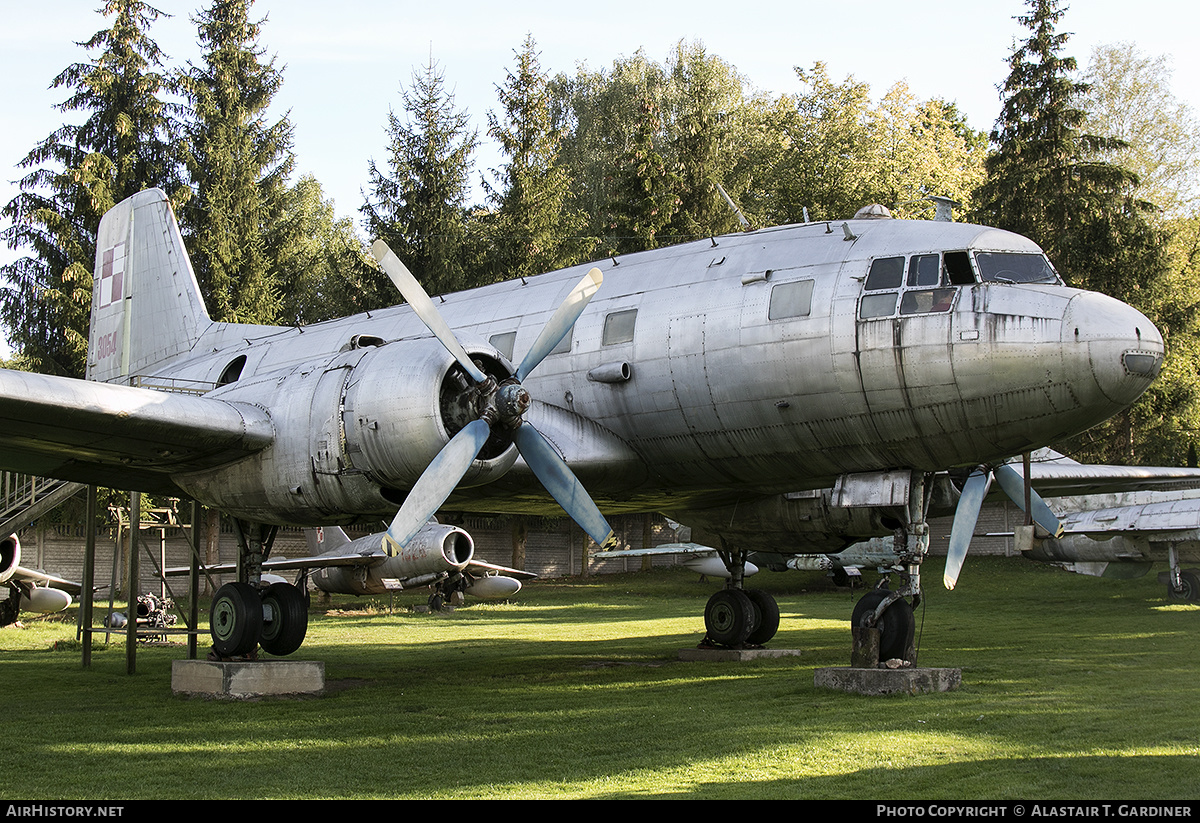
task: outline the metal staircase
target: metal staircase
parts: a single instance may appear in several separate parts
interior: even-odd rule
[[[0,474],[0,537],[16,533],[58,506],[85,488],[86,484],[54,480],[7,472]]]

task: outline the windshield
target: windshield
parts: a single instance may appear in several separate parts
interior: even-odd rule
[[[999,252],[976,252],[976,260],[983,282],[1022,283],[1056,283],[1060,282],[1056,273],[1044,255],[1035,253]]]

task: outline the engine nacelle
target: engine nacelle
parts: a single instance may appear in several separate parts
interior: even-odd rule
[[[468,533],[458,527],[429,523],[397,554],[380,559],[372,565],[353,567],[328,567],[317,570],[310,576],[316,586],[325,592],[357,595],[378,594],[400,587],[424,585],[446,574],[461,571],[473,557],[473,541]],[[339,550],[337,554],[356,554],[366,551],[377,551],[384,543],[384,533],[377,533],[354,541]],[[393,586],[384,581],[397,581]]]
[[[471,403],[473,384],[437,339],[425,338],[342,352],[318,366],[308,365],[247,377],[211,392],[209,396],[234,404],[252,405],[267,409],[276,434],[267,449],[228,466],[173,478],[188,494],[238,517],[265,522],[284,522],[317,526],[348,522],[347,512],[393,516],[405,495],[459,429],[479,415]],[[497,479],[510,469],[519,455],[507,432],[494,432],[459,485],[477,485]],[[499,354],[480,343],[467,348],[488,374],[503,380],[509,376],[508,365]]]
[[[345,393],[343,416],[347,454],[352,465],[386,487],[410,488],[459,429],[479,416],[471,406],[473,383],[437,339],[424,339],[383,346],[364,357],[353,371]],[[495,431],[459,485],[477,485],[497,479],[513,465],[518,454],[509,436]],[[467,350],[486,373],[500,381],[510,376],[510,371],[498,355],[479,347]]]
[[[12,534],[5,537],[0,541],[0,584],[8,583],[20,562],[21,554],[20,543],[16,535]]]

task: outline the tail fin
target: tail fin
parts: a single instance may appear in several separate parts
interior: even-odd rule
[[[107,382],[128,382],[132,376],[154,371],[155,367],[190,350],[211,323],[174,216],[164,191],[149,188],[123,201],[103,216],[98,233],[86,379]]]

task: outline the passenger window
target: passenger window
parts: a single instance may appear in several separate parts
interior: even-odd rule
[[[911,287],[935,287],[940,285],[939,254],[924,254],[922,255],[915,255],[910,259],[907,285]]]
[[[778,284],[772,288],[768,314],[769,320],[776,320],[789,318],[809,316],[811,309],[811,302],[814,285],[814,280],[804,280],[795,282]]]
[[[956,291],[953,287],[943,289],[936,289],[908,291],[903,295],[900,311],[901,315],[937,312],[947,312],[951,309]]]
[[[611,345],[630,342],[634,339],[634,334],[637,310],[633,309],[608,314],[605,320],[602,336],[602,345]]]
[[[863,296],[860,306],[860,318],[867,319],[882,317],[889,317],[895,313],[897,297],[897,292],[875,294],[867,294]]]
[[[973,285],[975,280],[968,253],[964,251],[945,252],[943,265],[948,284],[957,286],[962,285]]]
[[[504,333],[494,334],[489,338],[489,342],[507,359],[512,360],[515,343],[516,331]]]
[[[903,281],[905,257],[880,258],[873,261],[865,285],[865,290],[898,289]]]

